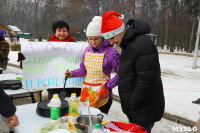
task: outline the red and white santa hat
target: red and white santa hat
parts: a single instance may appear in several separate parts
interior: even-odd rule
[[[109,39],[122,32],[125,30],[125,25],[122,20],[123,19],[118,18],[120,17],[124,17],[122,16],[117,12],[115,11],[108,11],[110,12],[105,12],[102,19],[102,24],[101,31],[102,35],[105,39]]]

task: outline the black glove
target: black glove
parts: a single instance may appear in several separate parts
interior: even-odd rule
[[[18,61],[17,59],[18,62],[24,60],[25,59],[24,55],[20,52],[18,54]]]

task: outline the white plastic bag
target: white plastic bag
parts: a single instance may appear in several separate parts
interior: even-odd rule
[[[35,130],[37,130],[37,133],[46,133],[59,129],[63,129],[67,130],[68,128],[65,124],[61,123],[55,124],[50,123],[43,125],[39,127]]]

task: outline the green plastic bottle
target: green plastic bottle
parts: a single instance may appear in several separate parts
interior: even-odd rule
[[[50,107],[50,119],[51,117],[50,122],[51,123],[60,123],[61,122],[60,113],[61,101],[58,96],[58,94],[53,94],[53,97],[50,102],[48,106]]]
[[[95,124],[95,129],[92,130],[92,133],[103,133],[103,131],[101,129],[101,125],[98,123]]]

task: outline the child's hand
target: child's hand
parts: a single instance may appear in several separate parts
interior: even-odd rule
[[[67,71],[64,73],[66,77],[67,76],[69,78],[70,78],[74,75],[73,74],[71,71]]]

